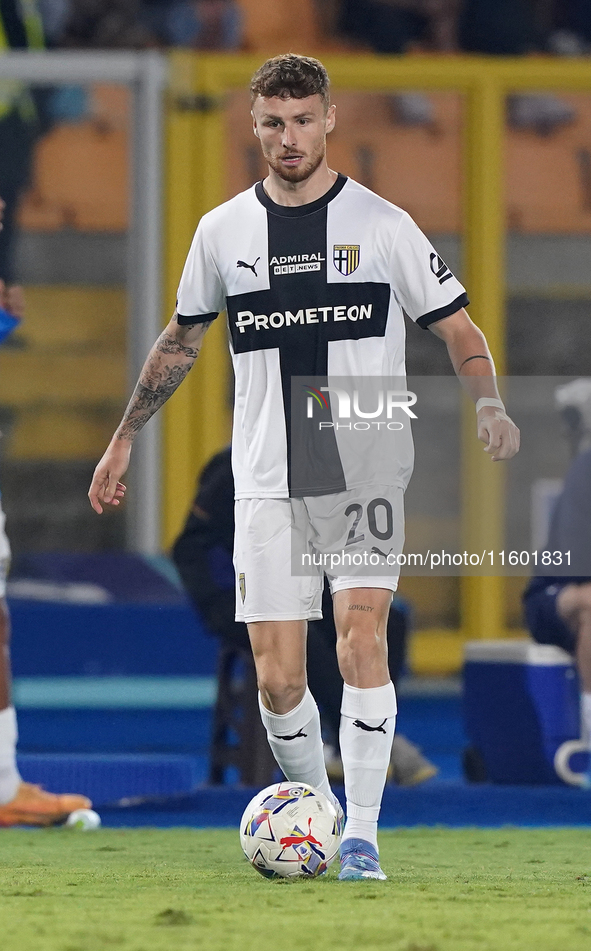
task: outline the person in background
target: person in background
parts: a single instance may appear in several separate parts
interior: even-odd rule
[[[545,550],[552,552],[571,553],[569,574],[552,574],[553,568],[539,569],[537,575],[530,580],[523,597],[526,620],[531,635],[538,643],[558,645],[575,657],[581,684],[581,715],[582,739],[591,750],[591,378],[581,378],[557,388],[556,403],[565,423],[574,456],[565,478],[562,492],[556,502],[551,518],[549,534]]]
[[[15,281],[14,260],[15,221],[19,198],[29,181],[34,144],[41,130],[38,93],[19,82],[4,80],[0,82],[0,194],[4,200],[3,229],[0,233],[0,278],[10,283]],[[43,25],[35,0],[0,0],[0,52],[11,50],[44,49]]]
[[[366,41],[376,53],[399,54],[408,52],[416,45],[439,51],[455,51],[457,47],[458,17],[463,0],[341,0],[341,30],[352,37]]]
[[[554,31],[551,36],[550,43],[552,50],[560,55],[580,56],[591,54],[591,0],[572,0],[566,3],[555,0],[554,7],[553,27]]]
[[[235,50],[240,48],[243,42],[243,23],[242,12],[236,0],[142,0],[141,9],[141,18],[146,27],[155,37],[157,42],[165,46],[182,47],[203,50]]]
[[[59,37],[59,45],[66,48],[87,49],[141,49],[154,45],[154,38],[141,21],[141,0],[69,0],[67,13],[62,16],[61,25],[62,31]]]
[[[216,455],[207,463],[199,477],[195,499],[184,526],[172,549],[172,556],[190,600],[210,631],[228,644],[250,650],[246,624],[235,621],[235,580],[232,559],[234,544],[234,484],[229,447]],[[327,771],[331,780],[343,782],[343,772],[338,745],[340,714],[343,684],[336,657],[336,634],[330,590],[325,583],[322,608],[323,619],[309,622],[308,639],[308,677],[310,688],[320,705],[324,732],[329,738],[325,748]],[[390,764],[390,780],[401,786],[416,785],[436,775],[438,769],[403,735],[395,733]],[[398,598],[391,607],[387,629],[389,670],[395,686],[404,667],[406,642],[409,624],[408,613]]]
[[[46,44],[48,48],[59,46],[64,28],[69,16],[73,0],[38,0],[39,9],[43,25]]]
[[[9,646],[10,636],[10,623],[6,597],[6,583],[10,560],[10,548],[5,529],[5,519],[0,497],[0,827],[19,825],[46,826],[64,821],[70,813],[77,809],[91,807],[91,801],[84,796],[71,794],[55,795],[21,779],[16,762],[17,727],[16,714],[11,698],[11,672]],[[0,278],[0,343],[24,315],[24,300],[21,287],[8,287]],[[0,198],[0,231],[2,227],[2,218],[6,205]]]

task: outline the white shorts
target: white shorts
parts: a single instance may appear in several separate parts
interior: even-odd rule
[[[4,598],[6,594],[6,582],[8,574],[10,562],[10,547],[7,536],[5,532],[5,516],[0,503],[0,598]]]
[[[396,591],[400,570],[396,564],[382,566],[380,574],[362,562],[352,569],[346,558],[366,556],[376,547],[383,553],[401,554],[404,542],[403,489],[398,487],[374,486],[327,496],[286,499],[244,499],[236,501],[234,563],[236,579],[236,620],[247,622],[271,620],[311,620],[320,618],[324,576],[328,577],[332,593],[338,590],[363,587],[374,587]],[[307,559],[305,572],[297,569],[302,552],[314,552]],[[335,564],[341,557],[334,552],[345,553],[345,568]]]

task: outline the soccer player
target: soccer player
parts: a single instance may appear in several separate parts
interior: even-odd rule
[[[15,710],[11,700],[11,677],[9,647],[10,633],[9,615],[5,597],[10,555],[10,547],[5,531],[5,519],[0,497],[0,827],[20,825],[47,826],[63,821],[75,809],[88,808],[93,804],[84,796],[66,794],[55,795],[21,779],[16,762],[17,727]],[[8,288],[0,279],[0,341],[3,335],[2,312],[18,318],[23,317],[24,303],[21,288],[15,286]],[[5,203],[0,198],[0,231]]]
[[[325,549],[345,530],[344,538],[369,537],[378,504],[387,515],[389,550],[401,552],[403,540],[402,498],[412,466],[412,448],[402,439],[400,455],[389,453],[387,466],[367,456],[363,481],[347,480],[348,465],[334,436],[318,472],[314,455],[289,451],[295,439],[291,419],[293,378],[405,378],[403,312],[446,342],[452,363],[477,405],[477,432],[494,461],[509,458],[517,451],[519,434],[498,397],[492,360],[484,337],[466,314],[467,294],[407,214],[346,177],[328,168],[325,139],[335,126],[336,110],[330,101],[328,76],[320,61],[288,53],[265,62],[251,82],[253,128],[269,167],[266,179],[202,217],[181,278],[175,313],[149,354],[124,417],[96,469],[89,492],[92,507],[100,514],[105,504],[118,504],[126,490],[122,482],[135,434],[176,389],[193,364],[208,326],[226,309],[236,381],[232,448],[236,496],[236,535],[237,619],[247,622],[259,681],[261,714],[275,758],[288,779],[305,782],[331,796],[323,758],[318,709],[306,683],[306,622],[319,617],[323,575],[300,577],[291,568],[292,522]],[[389,575],[368,577],[350,572],[330,577],[338,639],[337,653],[344,682],[340,740],[348,814],[341,849],[341,879],[386,878],[378,863],[377,822],[394,733],[396,700],[386,658],[386,619],[399,574],[394,567]]]

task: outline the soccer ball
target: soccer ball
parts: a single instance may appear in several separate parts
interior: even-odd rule
[[[343,815],[326,796],[306,784],[285,781],[265,788],[250,801],[242,817],[240,829],[241,846],[249,862],[266,878],[314,878],[325,873],[337,855],[343,828]]]
[[[101,820],[99,815],[94,811],[90,809],[79,809],[70,813],[65,823],[66,827],[73,828],[85,831],[89,831],[97,829],[101,826]]]

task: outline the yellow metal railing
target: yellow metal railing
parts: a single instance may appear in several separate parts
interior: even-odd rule
[[[504,121],[505,97],[510,92],[548,90],[591,91],[591,62],[540,58],[502,59],[483,57],[414,57],[328,56],[324,60],[334,88],[369,92],[407,89],[456,91],[466,97],[463,188],[464,252],[463,279],[471,299],[470,314],[488,338],[500,376],[505,370],[505,282]],[[199,218],[226,198],[224,99],[227,92],[245,87],[262,60],[258,55],[201,55],[173,52],[168,115],[166,271],[166,302],[170,311],[185,257]],[[209,456],[228,441],[230,424],[229,389],[226,331],[221,319],[209,330],[198,366],[167,406],[164,452],[164,545],[168,545],[178,531],[192,497],[195,476]],[[466,406],[463,445],[463,539],[466,550],[501,549],[503,540],[503,468],[487,459],[475,437],[474,410]],[[464,578],[461,597],[462,629],[466,637],[498,637],[504,633],[503,578]],[[478,495],[467,487],[479,485]]]

